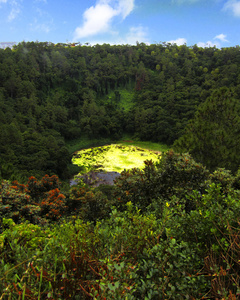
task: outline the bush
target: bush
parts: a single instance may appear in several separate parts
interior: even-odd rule
[[[86,186],[84,187],[80,187],[71,187],[69,195],[67,201],[68,211],[70,215],[77,215],[84,220],[89,221],[96,222],[98,220],[108,217],[111,210],[111,203],[108,199],[106,195],[98,189],[93,189]]]
[[[150,248],[146,248],[140,261],[136,273],[136,289],[133,294],[135,299],[201,299],[210,288],[210,284],[201,272],[203,261],[190,245],[184,241],[178,242],[173,237],[166,240],[159,240],[159,243]]]
[[[186,193],[190,193],[191,191],[196,190],[200,193],[203,193],[206,187],[206,181],[209,177],[209,173],[204,166],[195,162],[190,155],[186,154],[181,155],[177,154],[172,151],[169,151],[164,154],[162,158],[158,164],[154,165],[152,161],[146,161],[144,170],[135,169],[128,171],[122,172],[121,176],[116,181],[116,190],[115,195],[117,200],[116,205],[122,209],[129,200],[143,211],[155,201],[162,198],[159,202],[161,209],[165,202],[170,200],[173,195],[177,196],[180,200],[184,198]],[[188,212],[194,209],[194,204],[186,199],[185,204],[185,208]]]
[[[0,204],[0,217],[11,218],[16,222],[20,223],[23,220],[28,220],[34,224],[45,224],[47,219],[52,221],[54,220],[58,220],[66,210],[65,201],[65,197],[58,188],[60,184],[57,176],[51,176],[45,175],[39,182],[34,176],[30,177],[27,185],[21,184],[17,181],[10,182],[6,181],[2,181],[1,185]]]

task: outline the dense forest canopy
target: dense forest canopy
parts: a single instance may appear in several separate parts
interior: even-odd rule
[[[31,42],[23,42],[10,49],[0,49],[0,173],[3,178],[10,178],[16,173],[24,177],[30,173],[43,175],[47,172],[65,178],[69,177],[68,166],[71,158],[66,145],[69,141],[87,136],[91,138],[107,137],[114,140],[127,133],[139,139],[165,143],[170,145],[182,135],[187,124],[194,116],[199,105],[205,102],[215,90],[224,87],[230,88],[234,98],[238,100],[240,96],[240,55],[239,46],[228,48],[202,48],[195,45],[191,47],[185,45],[179,46],[165,43],[148,45],[141,43],[134,45],[112,45],[106,44],[93,46]]]

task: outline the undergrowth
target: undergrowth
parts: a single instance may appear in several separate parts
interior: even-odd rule
[[[180,155],[170,151],[164,154],[160,162],[154,165],[152,161],[146,161],[144,170],[135,169],[122,172],[114,186],[101,186],[95,189],[81,183],[63,194],[61,190],[61,185],[57,177],[44,176],[40,181],[31,176],[28,183],[2,181],[1,186],[0,206],[1,220],[0,247],[0,299],[144,299],[240,299],[240,263],[239,259],[240,233],[239,175],[235,176],[221,168],[210,174],[204,166],[194,161],[188,154]]]

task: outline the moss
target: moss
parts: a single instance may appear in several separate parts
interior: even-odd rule
[[[107,172],[112,171],[120,172],[125,169],[140,168],[144,168],[144,160],[148,160],[159,161],[159,153],[152,152],[154,151],[145,150],[139,147],[129,146],[125,146],[116,144],[86,149],[79,151],[75,154],[72,160],[73,164],[80,166],[84,166],[84,172],[89,172],[87,171],[93,170],[97,171],[102,170]]]

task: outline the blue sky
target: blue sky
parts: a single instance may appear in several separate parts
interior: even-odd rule
[[[148,44],[166,42],[181,44],[185,43],[189,46],[196,44],[203,47],[207,46],[228,47],[240,45],[240,0],[67,0],[0,0],[0,42],[11,42],[32,41],[60,43],[73,42],[88,43],[92,45],[105,43],[114,44],[134,44],[143,42]]]

